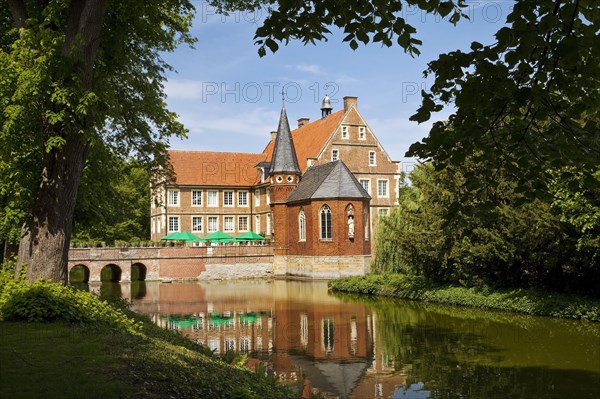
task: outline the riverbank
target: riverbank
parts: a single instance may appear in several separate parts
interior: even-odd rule
[[[395,274],[370,274],[372,275],[350,277],[334,280],[329,283],[330,289],[335,291],[392,297],[444,304],[473,307],[483,309],[492,309],[539,316],[546,316],[584,320],[600,322],[600,300],[565,295],[524,289],[500,290],[495,291],[488,288],[471,288],[437,285],[427,282],[424,278]]]
[[[77,292],[70,288],[38,283],[26,286],[10,283],[11,287],[0,287],[0,308],[4,320],[0,322],[0,397],[21,398],[29,397],[94,398],[179,398],[290,399],[296,397],[290,390],[269,377],[252,373],[243,367],[243,359],[230,356],[234,361],[230,365],[204,348],[174,332],[162,329],[145,316],[139,315],[119,304],[111,305],[86,292]],[[99,310],[84,322],[73,322],[89,311],[91,307]],[[7,319],[23,319],[55,319],[51,322],[5,321]]]

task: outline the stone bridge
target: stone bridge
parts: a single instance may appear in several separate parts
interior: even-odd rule
[[[157,281],[191,279],[217,279],[247,277],[266,277],[272,275],[273,265],[273,246],[238,245],[240,246],[191,247],[181,246],[176,247],[70,248],[68,266],[70,280],[78,275],[85,282],[116,281],[136,281],[140,280]]]

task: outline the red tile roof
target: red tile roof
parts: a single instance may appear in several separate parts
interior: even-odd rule
[[[307,168],[307,158],[315,158],[323,148],[333,132],[340,122],[344,114],[344,110],[340,110],[330,115],[325,119],[319,119],[292,131],[292,137],[301,171],[304,172]],[[272,139],[267,145],[263,152],[266,156],[266,159],[270,161],[273,153],[274,142]]]
[[[254,167],[259,163],[265,161],[270,162],[273,154],[274,141],[270,140],[262,154],[246,153],[169,150],[171,164],[175,173],[177,185],[216,186],[231,186],[250,187],[260,183],[260,172]],[[307,168],[307,158],[315,158],[324,146],[334,130],[338,126],[345,112],[341,110],[330,115],[325,119],[319,119],[291,132],[300,168],[303,173]]]
[[[189,151],[169,150],[170,161],[176,176],[176,184],[181,185],[226,186],[235,186],[250,187],[260,183],[260,172],[254,167],[259,163],[266,160],[266,154],[198,151]]]

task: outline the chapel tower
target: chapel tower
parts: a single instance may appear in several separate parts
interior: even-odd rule
[[[271,185],[270,190],[270,199],[272,232],[274,236],[274,255],[287,255],[288,231],[288,215],[286,202],[288,197],[298,185],[301,174],[286,112],[284,105],[281,112],[277,133],[274,145],[274,149],[269,170],[269,176]]]

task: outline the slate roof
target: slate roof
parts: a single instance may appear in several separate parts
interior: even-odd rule
[[[170,161],[176,176],[175,184],[180,185],[250,187],[260,183],[260,172],[256,169],[256,165],[267,160],[265,154],[224,152],[192,151],[169,150]]]
[[[319,154],[331,136],[334,131],[341,121],[345,111],[343,109],[329,115],[326,119],[318,119],[299,128],[292,131],[291,133],[300,169],[303,173],[307,168],[307,158],[316,158]],[[266,159],[271,160],[275,143],[272,139],[263,151],[266,155]]]
[[[294,173],[301,174],[294,145],[292,139],[290,129],[285,107],[282,107],[277,133],[274,145],[274,149],[270,167],[269,174],[280,173]]]
[[[287,203],[307,200],[340,198],[349,199],[353,198],[364,199],[370,199],[371,197],[341,160],[331,162],[308,168],[297,187],[287,199]]]

